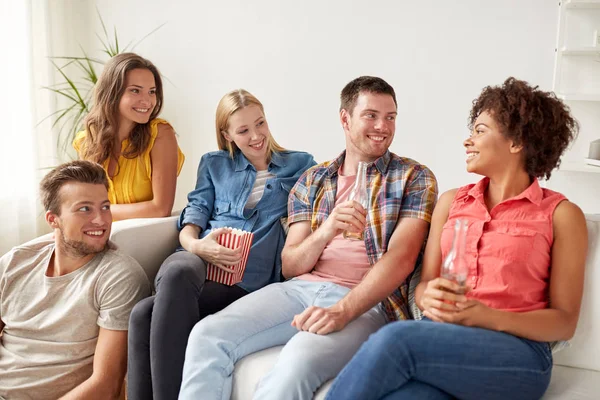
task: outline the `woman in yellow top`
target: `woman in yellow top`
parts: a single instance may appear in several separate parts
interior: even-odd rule
[[[116,56],[107,62],[95,88],[93,107],[85,120],[86,130],[78,133],[73,144],[80,158],[101,164],[107,172],[109,179],[109,199],[114,220],[149,217],[162,217],[170,215],[174,201],[176,186],[176,181],[184,161],[184,156],[178,146],[174,130],[167,121],[157,118],[163,103],[163,89],[160,74],[155,66],[149,61],[133,53],[124,53]]]

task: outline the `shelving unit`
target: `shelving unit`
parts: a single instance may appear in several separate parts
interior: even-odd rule
[[[551,178],[544,182],[545,187],[562,193],[581,208],[585,213],[592,214],[600,213],[600,166],[587,164],[585,160],[588,156],[590,143],[600,138],[600,46],[595,38],[596,31],[600,31],[600,0],[559,0],[558,28],[556,40],[553,85],[553,91],[570,107],[572,115],[577,119],[580,125],[579,136],[563,155],[561,165],[558,170],[553,172]]]
[[[568,9],[600,9],[600,1],[596,0],[570,0],[565,2],[565,8]]]
[[[578,139],[564,155],[559,172],[576,172],[587,173],[591,179],[599,179],[600,167],[584,163],[590,141],[600,138],[600,44],[595,45],[594,40],[595,31],[600,31],[600,0],[569,0],[559,3],[559,14],[553,83],[553,91],[570,106],[573,115],[580,123],[580,131]]]
[[[568,101],[579,102],[583,101],[586,102],[600,102],[600,94],[582,94],[574,93],[572,94],[558,94],[557,97],[564,100]]]
[[[560,168],[559,166],[559,171],[576,172],[580,172],[593,173],[600,174],[600,166],[595,166],[587,164],[584,162],[579,162],[565,161],[567,162],[562,162]]]
[[[589,46],[591,47],[570,48],[564,47],[560,50],[563,56],[596,56],[600,58],[600,47],[595,47]]]

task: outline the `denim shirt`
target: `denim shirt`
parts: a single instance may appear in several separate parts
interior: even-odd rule
[[[230,227],[253,232],[254,237],[243,279],[238,285],[248,291],[254,291],[270,283],[279,282],[281,274],[281,252],[286,238],[279,218],[287,216],[287,199],[290,191],[302,173],[316,163],[309,153],[293,151],[273,152],[267,171],[275,176],[266,180],[263,196],[254,208],[244,209],[256,179],[256,170],[239,149],[232,159],[227,151],[218,151],[205,154],[199,164],[195,189],[188,196],[188,203],[179,217],[178,226],[179,231],[187,224],[193,224],[201,228],[200,238],[206,237],[213,228]]]

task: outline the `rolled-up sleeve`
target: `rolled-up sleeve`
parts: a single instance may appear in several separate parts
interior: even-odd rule
[[[178,229],[181,230],[187,224],[193,224],[205,230],[208,222],[212,213],[215,197],[215,189],[211,178],[209,169],[211,158],[210,154],[206,154],[201,158],[197,172],[197,179],[195,189],[188,194],[188,203],[180,215],[178,222]]]
[[[437,181],[432,171],[422,165],[414,171],[406,185],[402,201],[402,205],[399,214],[399,218],[411,218],[422,219],[430,223],[432,215],[437,199],[438,192]]]
[[[290,192],[288,199],[288,224],[301,221],[311,220],[312,214],[312,205],[309,199],[311,168],[302,174]]]

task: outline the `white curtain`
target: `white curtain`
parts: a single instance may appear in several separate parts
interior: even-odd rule
[[[47,55],[48,49],[47,0],[0,0],[0,125],[0,256],[13,247],[31,239],[47,231],[44,221],[37,188],[40,179],[47,171],[47,166],[52,165],[54,156],[56,152],[49,121],[39,124],[43,117],[50,113],[50,102],[48,94],[42,93],[41,86],[48,82],[49,74]]]

